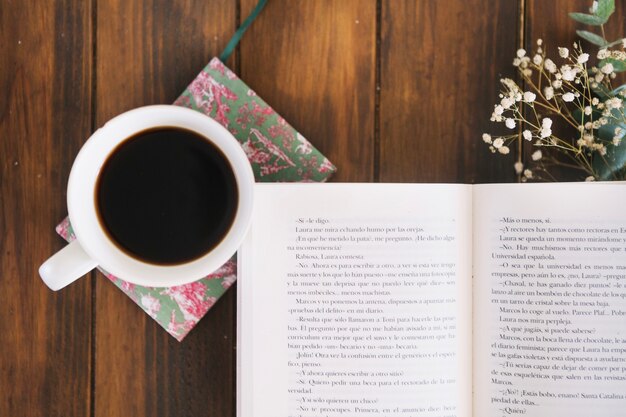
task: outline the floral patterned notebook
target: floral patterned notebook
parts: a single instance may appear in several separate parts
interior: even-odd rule
[[[213,58],[173,104],[199,111],[213,118],[227,128],[241,144],[250,161],[257,181],[268,182],[324,181],[337,170],[328,160],[217,58]],[[238,275],[235,256],[226,264],[203,279],[186,285],[163,288],[143,287],[126,282],[102,270],[101,272],[180,342],[233,283]],[[68,218],[56,227],[57,233],[70,242],[75,238]]]

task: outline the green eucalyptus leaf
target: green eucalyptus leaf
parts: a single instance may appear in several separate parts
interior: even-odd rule
[[[619,39],[612,42],[605,44],[604,47],[607,48],[615,46],[623,43],[624,41],[624,39]]]
[[[619,109],[613,109],[611,123],[600,126],[600,128],[593,131],[597,141],[605,144],[607,151],[606,155],[601,155],[595,151],[592,156],[592,166],[599,180],[607,180],[622,179],[626,170],[626,140],[623,139],[626,135],[626,120]],[[593,105],[592,115],[583,115],[582,110],[577,108],[572,111],[573,118],[579,123],[585,123],[592,120],[598,120],[602,117],[602,113]],[[625,84],[611,91],[601,84],[592,90],[596,94],[600,100],[604,101],[617,95],[626,88]],[[617,146],[612,143],[613,139],[616,135],[615,132],[618,127],[622,129],[619,136],[624,142]]]
[[[620,138],[623,138],[626,133],[626,124],[620,123],[616,123],[614,124],[609,124],[601,126],[596,132],[596,137],[597,137],[606,142],[612,143],[613,138],[616,136],[615,133],[616,128],[619,127],[623,130],[619,135]]]
[[[625,168],[626,158],[626,144],[621,145],[616,147],[611,145],[607,150],[605,155],[594,154],[592,161],[593,170],[597,173],[599,180],[607,181],[619,176],[618,173]]]
[[[587,31],[581,30],[577,30],[576,33],[582,38],[595,45],[602,47],[606,45],[606,40],[602,37],[594,33]]]
[[[620,92],[626,89],[626,84],[624,84],[616,88],[611,92],[613,96],[618,96]]]
[[[626,166],[626,142],[622,142],[620,145],[616,146],[611,143],[607,144],[607,152],[604,156],[598,153],[594,153],[592,161],[592,165],[600,180],[613,180]],[[605,125],[601,129],[605,128],[606,133],[603,132],[603,135],[611,135],[610,131],[614,132],[615,129],[618,125]],[[619,126],[626,131],[626,125],[620,123]],[[613,136],[610,136],[609,143]]]
[[[626,166],[626,141],[617,146],[613,145],[612,141],[615,136],[623,139],[626,134],[626,121],[623,115],[619,109],[614,109],[610,112],[615,119],[611,119],[611,123],[601,126],[596,132],[596,137],[603,141],[606,146],[607,152],[604,156],[594,152],[592,161],[593,167],[601,180],[611,180],[619,177],[619,173],[623,171]],[[616,130],[619,126],[621,133],[616,136]],[[614,92],[624,87],[624,85],[613,91]]]
[[[604,101],[609,98],[613,97],[613,96],[612,92],[603,84],[599,83],[594,87],[592,85],[591,89],[595,95],[597,95],[600,100]]]
[[[613,66],[615,72],[622,72],[626,71],[626,61],[619,60],[612,58],[608,58],[601,60],[598,65],[599,68],[603,68],[607,63],[611,63]]]
[[[599,26],[605,23],[607,19],[604,19],[598,16],[581,13],[569,13],[570,18],[578,22],[589,25],[595,26]]]
[[[615,11],[615,4],[614,0],[598,0],[597,9],[594,14],[602,19],[606,22],[609,18]]]

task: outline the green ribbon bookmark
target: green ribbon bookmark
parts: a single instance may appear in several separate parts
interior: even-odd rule
[[[243,35],[251,24],[256,18],[262,10],[266,4],[268,0],[259,0],[259,1],[248,17],[244,21],[234,34],[226,46],[219,58],[224,63],[230,56],[239,42]]]

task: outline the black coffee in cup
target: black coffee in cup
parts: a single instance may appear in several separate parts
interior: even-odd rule
[[[196,259],[211,251],[225,237],[233,223],[238,205],[237,182],[232,168],[224,154],[208,139],[192,131],[176,127],[160,127],[140,132],[122,142],[108,157],[102,168],[98,178],[95,195],[98,216],[101,224],[111,240],[122,250],[131,256],[144,262],[161,265],[176,265]]]

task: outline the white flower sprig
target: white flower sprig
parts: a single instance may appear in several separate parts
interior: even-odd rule
[[[543,42],[539,38],[535,53],[530,56],[524,48],[518,50],[513,61],[522,81],[519,85],[513,79],[505,78],[500,80],[503,88],[499,96],[500,100],[494,107],[491,117],[491,122],[502,123],[515,133],[494,137],[484,133],[482,139],[493,153],[509,154],[513,141],[529,141],[535,149],[531,154],[529,168],[519,161],[514,164],[515,171],[523,181],[539,177],[537,173],[549,173],[548,167],[563,166],[582,170],[587,180],[600,178],[594,158],[604,158],[612,147],[622,146],[622,139],[626,131],[620,127],[626,123],[624,112],[624,100],[626,89],[614,93],[611,81],[616,77],[614,65],[607,58],[626,61],[626,51],[601,48],[596,57],[605,63],[599,68],[587,66],[591,55],[584,53],[578,42],[570,48],[558,47],[559,64],[546,56]],[[563,120],[571,129],[574,138],[562,137],[553,131],[553,120]],[[602,139],[598,131],[604,126],[614,127],[611,140]],[[626,41],[619,45],[623,50]]]

